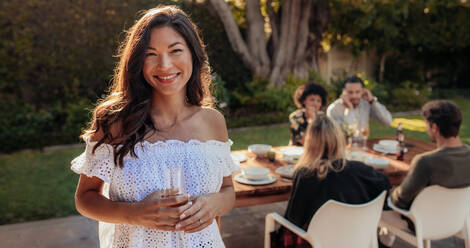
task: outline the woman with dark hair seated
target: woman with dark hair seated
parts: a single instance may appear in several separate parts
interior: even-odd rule
[[[296,105],[299,109],[295,111],[289,115],[290,128],[290,132],[291,132],[289,145],[303,146],[304,141],[305,131],[307,128],[308,122],[314,120],[316,115],[318,111],[324,111],[327,105],[327,91],[320,85],[316,83],[312,82],[307,82],[299,87],[295,92],[293,97]]]
[[[390,183],[385,175],[358,161],[346,161],[345,156],[345,141],[342,131],[331,119],[321,112],[308,127],[304,145],[305,151],[296,165],[292,189],[285,215],[286,219],[302,229],[307,230],[309,223],[317,210],[330,199],[350,204],[360,204],[368,202],[377,197],[382,191],[390,189]],[[280,229],[281,239],[275,247],[309,247],[307,242],[286,229]]]

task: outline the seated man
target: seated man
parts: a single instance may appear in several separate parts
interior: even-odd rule
[[[433,185],[438,185],[449,188],[454,188],[465,187],[470,185],[470,151],[470,147],[461,142],[458,135],[460,126],[462,121],[462,116],[461,112],[455,103],[444,100],[432,101],[424,105],[422,109],[422,115],[426,122],[427,132],[430,137],[437,145],[437,149],[432,151],[417,155],[412,160],[408,174],[402,183],[396,189],[391,192],[391,198],[393,203],[398,207],[404,209],[409,209],[414,199],[425,187]],[[386,231],[382,229],[379,235],[381,243],[379,247],[391,247],[395,238]],[[403,216],[404,220],[400,225],[404,228],[408,228],[414,232],[414,227],[412,222]]]
[[[371,116],[375,118],[384,125],[390,125],[392,121],[392,117],[389,111],[383,105],[378,102],[377,97],[373,96],[369,90],[364,88],[364,84],[361,78],[353,76],[345,79],[344,81],[343,92],[340,98],[338,99],[330,105],[327,110],[327,115],[335,120],[336,123],[341,126],[345,123],[349,124],[351,126],[356,126],[357,130],[361,131],[363,128],[368,129],[369,125],[369,117]]]
[[[430,137],[437,145],[437,149],[415,156],[411,163],[409,172],[402,184],[395,189],[391,194],[392,201],[398,208],[409,209],[413,200],[421,190],[430,185],[438,185],[449,188],[457,188],[470,186],[470,147],[461,142],[458,135],[460,126],[462,121],[462,116],[461,112],[455,103],[443,99],[438,101],[432,101],[423,106],[422,111],[422,115],[425,120],[427,128],[427,132]]]

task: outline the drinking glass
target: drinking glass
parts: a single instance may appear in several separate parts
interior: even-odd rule
[[[358,123],[357,119],[354,119],[353,123],[350,126],[352,134],[351,141],[351,148],[354,149],[359,149],[360,133],[358,129]]]
[[[361,129],[362,142],[362,150],[368,150],[367,145],[368,135],[369,137],[370,131],[368,127],[364,127],[362,128]]]
[[[185,186],[183,170],[179,167],[174,167],[172,168],[168,168],[164,170],[165,180],[164,191],[164,195],[168,197],[172,195],[187,195],[187,191]],[[176,247],[183,247],[184,241],[183,239],[184,231],[172,232],[172,239],[176,245]],[[170,207],[178,207],[186,204],[187,201],[174,205]],[[169,194],[173,191],[176,191],[177,193]],[[174,217],[179,219],[179,215]],[[188,201],[190,196],[187,196]]]

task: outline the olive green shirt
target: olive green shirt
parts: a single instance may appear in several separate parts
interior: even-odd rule
[[[421,190],[428,186],[434,185],[438,185],[449,188],[458,188],[465,187],[470,185],[470,147],[466,145],[458,147],[444,147],[415,156],[412,161],[410,166],[410,170],[407,176],[400,186],[399,186],[391,193],[392,201],[398,208],[408,209],[415,198]]]

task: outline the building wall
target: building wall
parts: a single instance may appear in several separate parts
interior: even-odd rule
[[[328,83],[333,78],[341,78],[345,77],[345,75],[349,76],[356,73],[360,73],[364,75],[368,78],[375,78],[376,72],[378,69],[378,61],[375,51],[370,51],[364,52],[358,57],[354,58],[349,50],[337,47],[332,47],[328,52],[324,53],[320,56],[319,61],[320,74]]]

